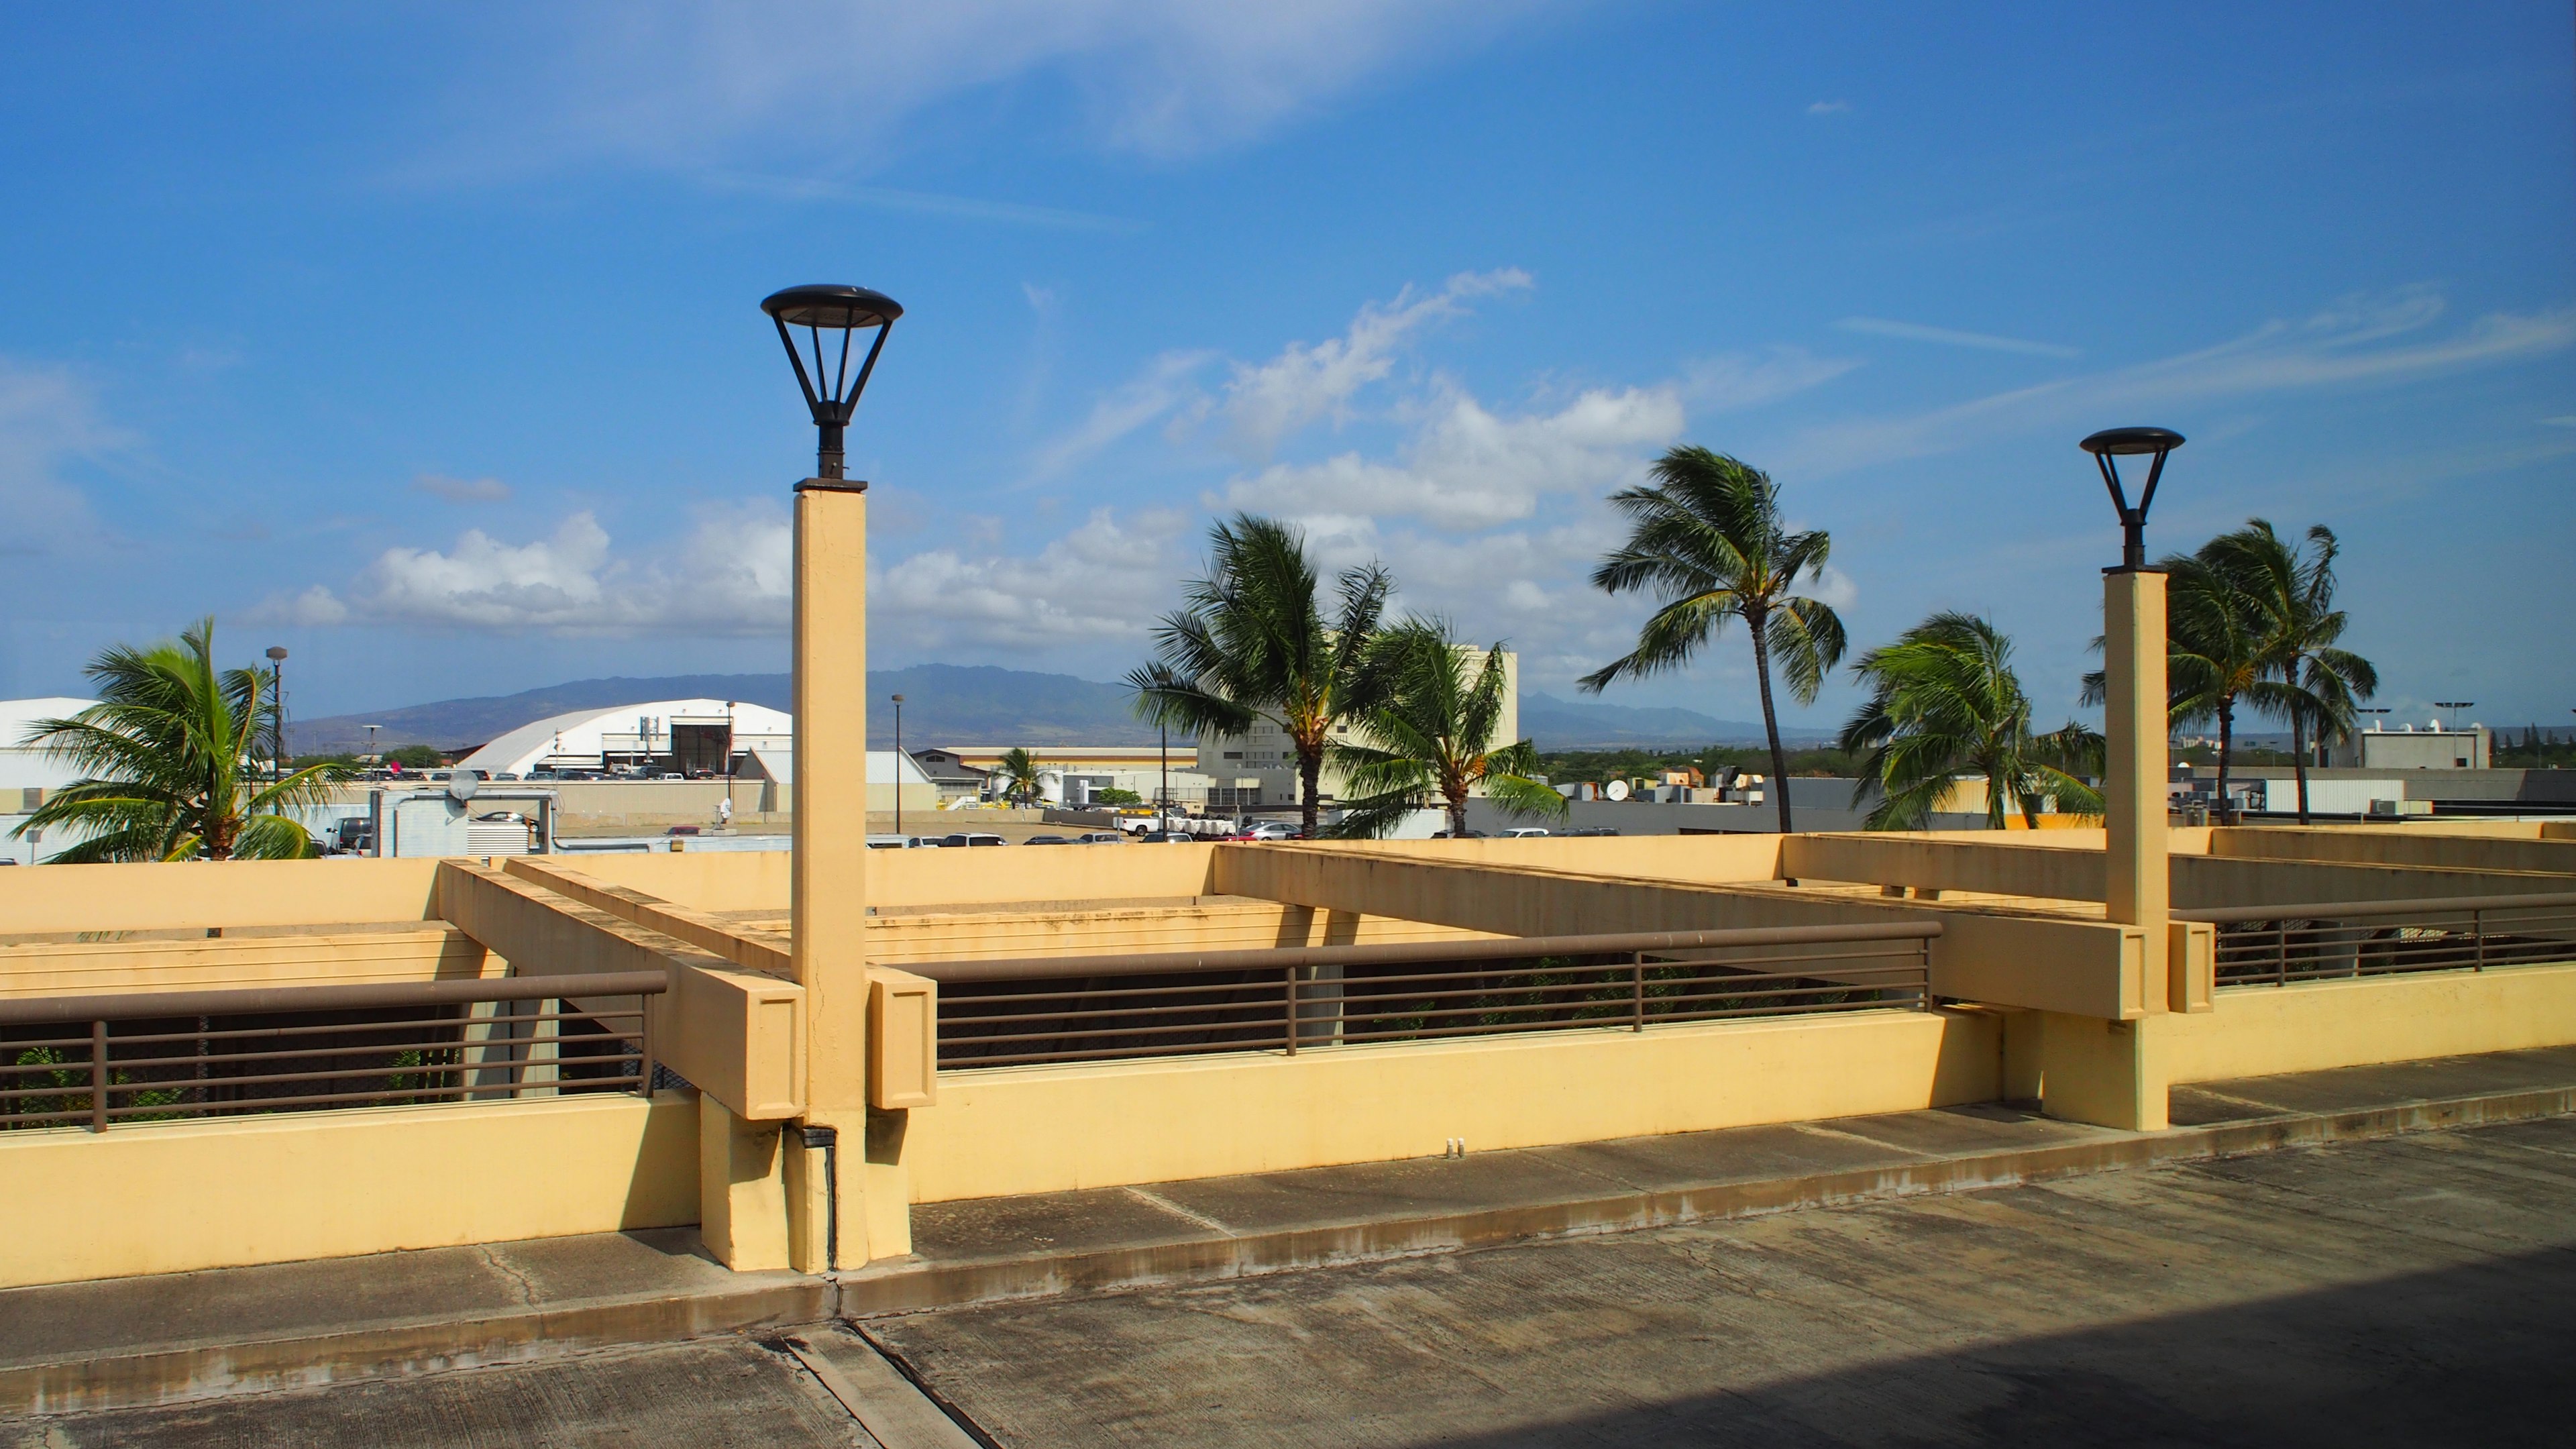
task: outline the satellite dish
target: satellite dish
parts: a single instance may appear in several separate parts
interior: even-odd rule
[[[1630,785],[1624,780],[1612,780],[1605,785],[1602,792],[1606,798],[1613,801],[1623,801],[1630,797]]]
[[[461,804],[474,798],[480,783],[479,777],[471,770],[455,770],[450,773],[447,784],[447,793],[450,798]]]

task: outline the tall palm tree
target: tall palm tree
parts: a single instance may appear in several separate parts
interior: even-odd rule
[[[1988,828],[2003,829],[2008,802],[2033,829],[2043,800],[2071,813],[2099,813],[2102,797],[2073,772],[2100,756],[2100,736],[2073,723],[2044,736],[2031,733],[2031,704],[2011,665],[2012,642],[1985,619],[1959,612],[1941,612],[1908,630],[1893,643],[1867,652],[1854,668],[1873,693],[1842,729],[1841,749],[1868,753],[1854,808],[1874,790],[1880,797],[1865,821],[1869,829],[1921,829],[1957,775],[1975,773],[1986,778]]]
[[[2307,751],[2311,733],[2320,744],[2350,733],[2357,703],[2376,693],[2376,671],[2367,659],[2336,646],[2348,622],[2346,613],[2333,607],[2338,540],[2324,524],[2309,527],[2305,541],[2314,551],[2281,538],[2268,521],[2254,517],[2245,527],[2211,540],[2200,553],[2237,592],[2250,617],[2269,678],[2259,684],[2251,702],[2291,725],[2299,823],[2310,824]]]
[[[293,806],[323,802],[330,783],[347,773],[339,764],[314,765],[263,783],[251,767],[252,754],[277,717],[268,673],[252,668],[218,670],[213,661],[213,621],[207,618],[180,639],[139,650],[122,644],[102,652],[84,671],[97,685],[100,702],[69,718],[38,721],[24,741],[81,770],[84,777],[52,794],[13,833],[67,827],[82,837],[50,858],[59,863],[243,858],[286,859],[314,856],[319,848],[304,827],[281,812]]]
[[[1035,756],[1024,747],[1012,747],[997,759],[996,772],[1001,778],[1005,798],[1024,805],[1038,798],[1041,790],[1038,764]]]
[[[1213,734],[1244,735],[1257,721],[1270,720],[1288,737],[1296,757],[1304,829],[1314,835],[1318,822],[1321,768],[1335,729],[1366,710],[1369,673],[1365,663],[1392,588],[1392,578],[1376,563],[1344,570],[1335,580],[1330,611],[1321,597],[1322,581],[1300,530],[1275,520],[1240,514],[1211,528],[1207,573],[1187,586],[1183,610],[1166,616],[1155,632],[1157,659],[1127,675],[1141,718],[1206,738]]]
[[[1608,500],[1632,522],[1630,538],[1596,567],[1593,584],[1611,594],[1652,588],[1661,605],[1641,628],[1635,651],[1580,680],[1583,691],[1598,694],[1613,681],[1684,668],[1730,619],[1742,619],[1751,638],[1782,833],[1793,828],[1785,761],[1774,705],[1771,672],[1776,659],[1798,701],[1810,704],[1846,649],[1842,622],[1826,603],[1794,593],[1802,576],[1811,583],[1820,578],[1831,544],[1825,531],[1788,531],[1779,514],[1776,485],[1767,475],[1733,458],[1693,445],[1671,448],[1651,469],[1652,486],[1621,490]]]
[[[1408,813],[1437,803],[1445,809],[1450,835],[1464,835],[1466,801],[1478,786],[1510,814],[1563,819],[1569,809],[1566,798],[1532,777],[1539,766],[1536,750],[1528,739],[1499,745],[1495,736],[1510,689],[1499,642],[1489,648],[1471,678],[1466,656],[1444,620],[1412,619],[1380,636],[1370,655],[1378,699],[1361,719],[1358,742],[1335,741],[1331,753],[1355,796],[1333,835],[1369,838],[1381,836]]]

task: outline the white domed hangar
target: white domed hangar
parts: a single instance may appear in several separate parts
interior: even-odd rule
[[[468,755],[457,768],[482,771],[488,779],[525,778],[574,771],[676,773],[692,777],[755,773],[744,768],[754,754],[783,763],[793,746],[792,718],[787,713],[752,703],[700,698],[654,701],[561,713],[508,731]]]

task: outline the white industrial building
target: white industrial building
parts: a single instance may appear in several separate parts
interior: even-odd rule
[[[48,792],[72,783],[78,776],[74,767],[23,743],[41,720],[68,718],[94,705],[97,701],[67,696],[0,701],[0,859],[31,865],[40,853],[47,853],[47,842],[15,837],[14,833],[29,814],[40,806]]]
[[[2443,729],[2437,722],[2420,731],[2410,722],[2396,729],[2383,729],[2376,721],[2370,730],[2353,732],[2330,747],[2329,760],[2334,767],[2384,770],[2445,769],[2488,769],[2492,763],[2492,733],[2483,726],[2474,723],[2466,729]]]
[[[459,762],[459,768],[483,771],[487,778],[525,777],[536,771],[640,769],[649,773],[727,774],[728,765],[755,750],[783,756],[793,747],[792,716],[757,704],[700,698],[656,701],[571,712],[542,719],[504,733]]]

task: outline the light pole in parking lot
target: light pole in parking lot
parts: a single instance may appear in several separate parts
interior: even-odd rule
[[[284,718],[284,706],[282,688],[282,665],[289,652],[282,646],[271,646],[264,651],[272,666],[272,784],[283,777],[284,760],[282,735]]]
[[[2141,927],[2148,981],[2165,979],[2169,899],[2166,780],[2169,772],[2166,575],[2147,563],[2142,531],[2169,453],[2185,441],[2181,434],[2164,428],[2126,427],[2096,432],[2079,445],[2093,456],[2124,530],[2121,565],[2104,570],[2106,920]],[[2133,506],[2118,475],[2118,457],[2150,457],[2141,492]]]
[[[815,474],[796,483],[793,523],[792,683],[794,802],[792,825],[792,967],[806,991],[806,1077],[803,1141],[810,1150],[851,1146],[854,1161],[867,1135],[866,984],[866,482],[844,476],[844,434],[902,306],[879,292],[849,285],[807,285],[785,288],[762,300],[795,373],[818,435]],[[863,1264],[869,1256],[861,1174],[840,1173],[830,1197],[824,1233],[806,1233],[796,1241],[822,1244],[821,1265],[794,1254],[798,1268]],[[864,355],[853,375],[854,350]]]
[[[901,789],[904,782],[904,772],[908,759],[902,746],[902,709],[906,696],[901,693],[893,693],[890,698],[894,708],[895,773],[894,792],[895,834],[903,834]]]

